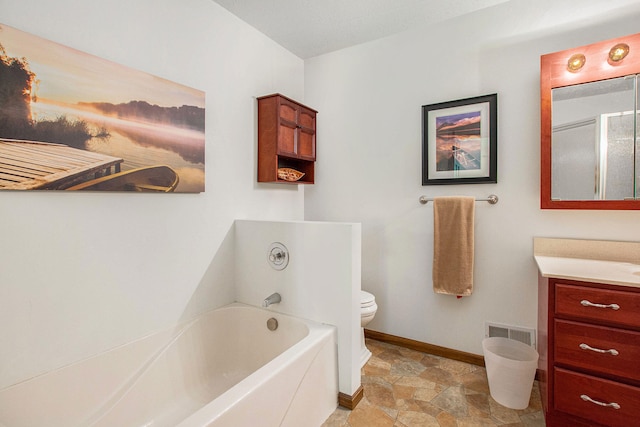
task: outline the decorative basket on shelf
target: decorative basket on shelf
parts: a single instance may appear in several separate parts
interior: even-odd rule
[[[292,181],[292,182],[300,180],[305,174],[304,173],[291,168],[279,168],[278,171],[278,178],[284,180],[288,181]]]

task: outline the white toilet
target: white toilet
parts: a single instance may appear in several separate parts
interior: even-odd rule
[[[374,317],[378,308],[375,300],[375,296],[368,292],[361,290],[360,296],[361,318],[361,368],[364,366],[371,356],[371,352],[367,348],[365,344],[364,332],[364,328]]]

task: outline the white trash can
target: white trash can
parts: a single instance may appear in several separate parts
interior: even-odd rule
[[[482,344],[491,397],[500,404],[511,409],[524,409],[528,407],[539,355],[534,348],[518,341],[500,337],[484,338]]]

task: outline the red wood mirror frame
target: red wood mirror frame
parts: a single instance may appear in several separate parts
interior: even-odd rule
[[[551,196],[552,160],[551,151],[552,127],[552,89],[562,87],[632,75],[640,73],[640,34],[636,34],[540,56],[541,57],[541,209],[587,209],[610,210],[635,210],[640,209],[640,200],[552,200]],[[628,54],[623,59],[615,62],[608,58],[612,47],[622,43],[628,45]],[[569,71],[568,66],[569,59],[578,54],[584,55],[582,68],[575,71]]]

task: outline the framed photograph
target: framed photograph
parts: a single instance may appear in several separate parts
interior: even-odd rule
[[[497,94],[482,96],[422,106],[423,132],[422,185],[497,183]]]

